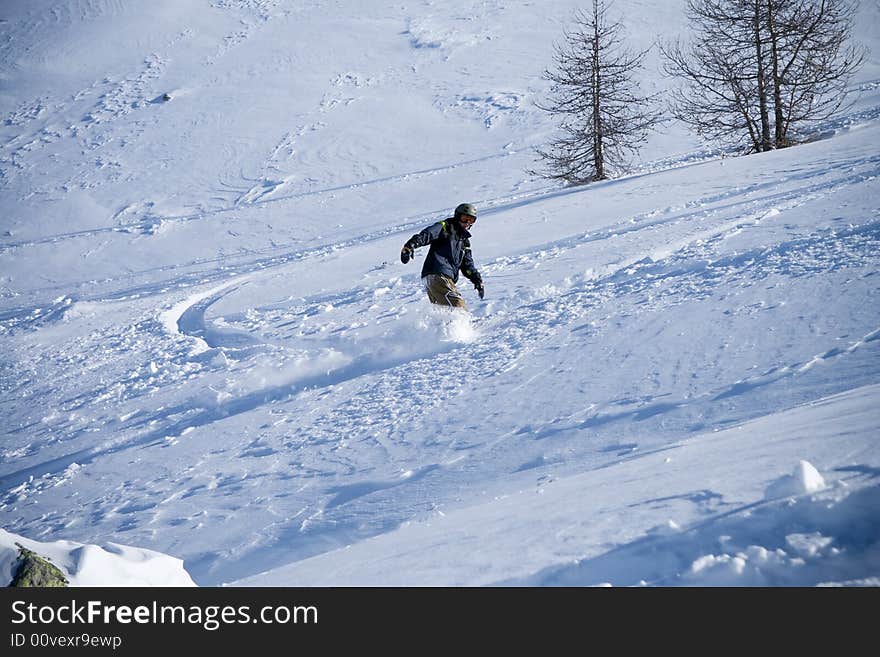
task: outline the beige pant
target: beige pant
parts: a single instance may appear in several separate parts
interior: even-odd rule
[[[422,279],[425,288],[430,301],[434,304],[467,309],[467,307],[464,300],[452,279],[442,275],[429,274]]]

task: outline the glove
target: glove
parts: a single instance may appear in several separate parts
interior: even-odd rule
[[[402,263],[407,264],[414,254],[414,249],[406,243],[401,250],[400,257]]]
[[[477,272],[473,271],[475,272],[470,272],[468,277],[470,278],[481,300],[484,298],[485,292],[481,275]]]

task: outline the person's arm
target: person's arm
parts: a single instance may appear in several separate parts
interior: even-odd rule
[[[414,235],[405,243],[401,251],[401,261],[405,264],[413,257],[415,249],[429,244],[440,236],[444,229],[443,222],[437,222]]]

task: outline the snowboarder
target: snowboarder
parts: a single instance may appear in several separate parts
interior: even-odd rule
[[[482,300],[485,293],[482,278],[475,266],[471,252],[469,230],[476,220],[476,209],[471,203],[462,203],[455,208],[454,216],[429,226],[411,237],[402,247],[400,257],[405,265],[414,255],[414,249],[424,246],[431,245],[423,265],[421,275],[429,300],[434,304],[467,309],[464,299],[456,286],[458,279],[459,271],[472,282]]]

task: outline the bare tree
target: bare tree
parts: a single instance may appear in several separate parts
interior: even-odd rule
[[[611,169],[626,167],[628,159],[647,138],[648,130],[659,121],[660,115],[652,106],[654,97],[639,96],[633,76],[640,67],[646,51],[633,54],[623,47],[622,24],[608,20],[605,0],[593,0],[590,14],[578,10],[573,17],[573,29],[564,31],[564,43],[555,47],[555,69],[545,71],[544,77],[553,83],[550,102],[537,106],[559,117],[562,136],[550,143],[548,148],[536,151],[546,165],[542,175],[572,184],[583,184],[607,178]]]
[[[775,112],[775,147],[780,148],[789,145],[789,128],[802,123],[827,119],[838,111],[846,101],[848,83],[863,61],[868,50],[850,43],[853,18],[858,6],[856,0],[767,0],[766,31],[771,54],[773,91]]]
[[[661,52],[667,61],[664,66],[667,74],[684,78],[686,85],[672,91],[671,111],[678,119],[691,126],[701,135],[755,151],[769,150],[772,146],[767,73],[769,60],[762,32],[765,0],[688,0],[688,19],[696,27],[694,39],[686,47],[679,41],[661,45]]]
[[[687,46],[678,41],[661,46],[667,74],[684,78],[685,85],[672,92],[671,113],[701,134],[756,153],[789,145],[789,128],[800,123],[828,118],[842,106],[849,80],[864,58],[864,49],[847,45],[851,32],[851,20],[856,6],[854,0],[688,0],[688,16],[695,28],[695,36]]]

